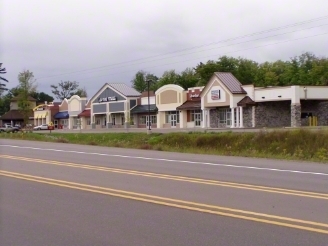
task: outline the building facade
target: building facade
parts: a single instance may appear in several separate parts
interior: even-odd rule
[[[131,118],[130,127],[141,128],[157,128],[157,112],[158,110],[156,106],[155,97],[155,93],[152,91],[149,92],[149,103],[148,100],[148,91],[142,93],[140,98],[137,101],[137,106],[133,107],[131,110],[130,114]]]
[[[156,105],[158,109],[157,118],[157,128],[180,128],[180,123],[185,121],[184,117],[186,117],[186,115],[178,110],[177,111],[177,107],[181,106],[187,99],[186,92],[182,87],[174,84],[168,84],[170,85],[165,85],[161,87],[155,92],[156,100]]]
[[[129,127],[131,121],[130,114],[130,110],[137,105],[137,101],[141,94],[134,89],[126,85],[121,83],[111,84],[106,83],[91,99],[91,125],[92,129],[103,128],[120,128]]]

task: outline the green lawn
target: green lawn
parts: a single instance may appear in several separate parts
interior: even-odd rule
[[[105,133],[101,134],[89,133],[63,133],[40,134],[38,133],[14,133],[16,134],[1,133],[0,138],[18,139],[53,142],[104,146],[113,147],[144,149],[191,153],[209,154],[235,156],[274,158],[281,159],[309,160],[311,161],[328,162],[328,130],[321,130],[315,131],[300,129],[295,130],[281,131],[238,133],[229,132],[213,133],[190,132],[188,133],[171,133],[163,134],[155,133],[148,135],[145,133]]]

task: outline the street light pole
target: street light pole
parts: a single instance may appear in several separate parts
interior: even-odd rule
[[[152,82],[152,80],[150,79],[147,80],[148,90],[148,130],[149,134],[151,130],[151,126],[150,113],[150,94],[149,96],[150,88],[150,82]]]

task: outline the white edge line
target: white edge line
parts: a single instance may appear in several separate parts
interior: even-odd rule
[[[294,170],[284,169],[266,168],[250,166],[244,166],[228,164],[213,163],[203,162],[190,161],[182,160],[167,159],[157,158],[148,157],[132,156],[120,155],[110,154],[91,152],[86,152],[69,150],[53,149],[47,149],[35,147],[29,147],[10,145],[0,145],[0,146],[7,147],[15,148],[28,149],[40,150],[49,151],[59,152],[74,153],[81,154],[94,155],[105,156],[114,157],[127,158],[134,159],[153,160],[169,162],[174,162],[187,163],[201,165],[220,166],[238,168],[252,169],[259,170],[273,171],[280,172],[285,172],[302,174],[306,174],[319,175],[328,176],[328,173],[313,172],[305,171]]]

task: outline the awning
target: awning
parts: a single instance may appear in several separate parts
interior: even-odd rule
[[[79,114],[78,113],[78,117],[90,117],[91,113],[90,109],[87,109],[83,111]]]
[[[196,110],[201,109],[201,101],[197,100],[199,101],[187,101],[180,106],[175,109],[179,110]]]
[[[68,111],[61,111],[63,112],[59,112],[54,115],[54,118],[57,119],[68,119],[69,117]]]
[[[131,113],[132,114],[143,113],[147,113],[148,111],[148,105],[139,105],[135,107],[131,110],[130,114]],[[149,105],[149,111],[153,113],[158,111],[156,110],[158,110],[155,104],[151,104],[153,105]]]

